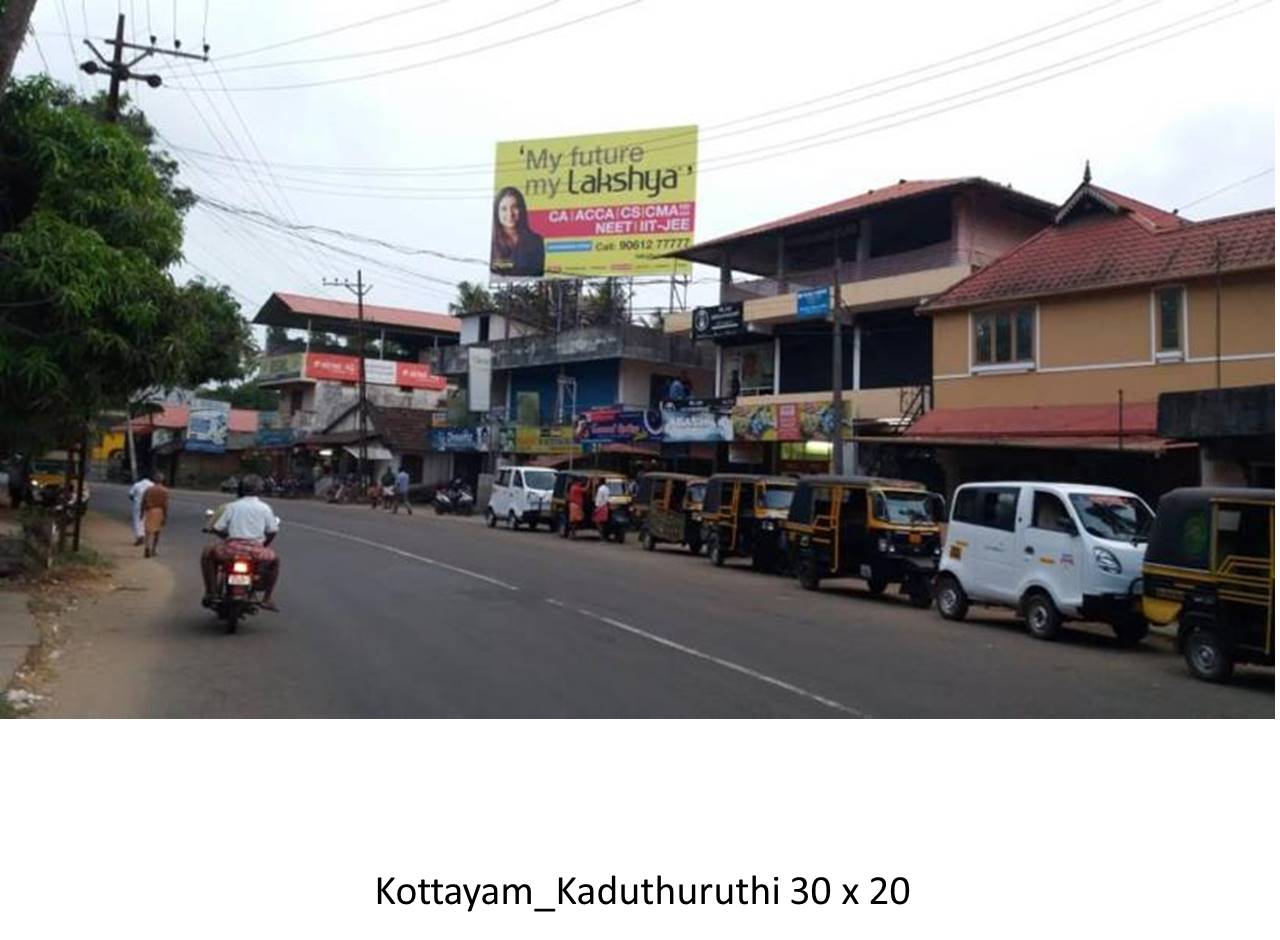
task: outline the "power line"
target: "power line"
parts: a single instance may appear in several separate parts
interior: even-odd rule
[[[222,60],[226,61],[280,48],[343,32],[442,5],[451,0],[432,0],[432,2],[418,4],[407,8],[321,31],[221,56]]]
[[[46,74],[52,74],[49,64],[41,46],[35,30],[28,24],[28,32],[34,42],[37,52],[42,63]]]
[[[1264,170],[1233,182],[1184,204],[1174,211],[1180,213],[1186,209],[1248,183],[1274,173],[1274,165]]]
[[[239,72],[292,66],[317,64],[391,54],[436,44],[479,32],[523,18],[559,4],[563,0],[547,0],[543,3],[471,27],[419,41],[371,50],[336,54],[311,58],[286,60],[237,66],[223,70],[225,75]]]
[[[81,95],[84,96],[84,84],[79,70],[76,66],[77,55],[71,39],[71,22],[68,13],[65,0],[59,0],[59,10],[67,34],[66,38],[77,87]]]
[[[265,86],[233,86],[231,90],[256,92],[269,91],[294,90],[348,83],[393,75],[467,57],[542,36],[615,13],[643,2],[643,0],[624,0],[624,2],[540,29],[470,49],[423,61],[344,77],[289,84]]]
[[[948,58],[799,102],[743,116],[700,128],[705,132],[748,122],[905,78],[965,59],[1089,16],[1118,4],[1124,0],[1111,0],[1109,2],[1026,32]],[[519,166],[518,163],[490,163],[481,163],[412,167],[347,167],[304,164],[276,164],[283,168],[324,173],[368,175],[476,175]],[[992,58],[968,65],[963,68],[973,68],[1074,34],[1140,11],[1163,0],[1152,1],[1108,18]],[[686,132],[659,135],[639,142],[652,151],[653,145],[668,140],[681,139],[680,147],[689,139]],[[929,81],[964,69],[957,69],[921,81]],[[920,81],[894,87],[888,91],[910,87]],[[749,128],[735,133],[742,133],[759,128]]]

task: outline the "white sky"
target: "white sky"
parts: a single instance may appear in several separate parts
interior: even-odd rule
[[[496,140],[699,124],[698,241],[904,179],[981,175],[1055,202],[1064,199],[1079,181],[1085,158],[1091,159],[1095,183],[1171,209],[1274,166],[1275,4],[1246,0],[1074,0],[1053,4],[903,0],[892,3],[637,0],[602,16],[490,49],[474,50],[626,4],[627,0],[438,0],[433,6],[321,38],[247,55],[235,54],[424,4],[419,0],[210,0],[207,39],[229,96],[209,67],[152,58],[138,67],[166,75],[161,90],[135,83],[130,91],[163,135],[182,147],[271,161],[275,174],[178,152],[186,184],[224,201],[403,244],[477,258],[487,257],[493,146]],[[339,297],[321,278],[353,276],[358,263],[198,207],[188,215],[183,277],[203,273],[234,287],[250,318],[272,289]],[[174,5],[166,0],[40,0],[32,23],[53,76],[105,88],[105,81],[74,72],[72,53],[83,62],[85,22],[96,38],[112,33],[118,8],[130,18],[125,35],[146,43],[148,15],[162,45],[172,45]],[[719,169],[727,155],[848,127],[851,134],[995,91],[966,92],[1070,59],[1069,67],[1144,42],[1241,10],[1238,16],[1043,83],[907,124],[778,157]],[[450,287],[364,262],[371,302],[443,311],[454,294]],[[445,282],[488,279],[483,267],[333,241],[349,249]],[[1195,219],[1274,205],[1275,177],[1272,172],[1186,210]],[[278,164],[372,167],[480,166],[467,175],[391,176],[322,174]],[[718,125],[908,72],[913,75],[762,119],[787,121],[739,134],[759,121]],[[206,2],[179,0],[176,31],[186,50],[200,46]],[[245,88],[338,78],[456,56],[382,77],[297,90],[253,91]],[[360,53],[412,43],[418,48],[345,60],[236,71],[246,66]],[[691,303],[715,301],[714,271],[695,266]],[[1070,22],[943,66],[928,66],[1069,18]],[[28,41],[16,65],[19,75],[44,69],[35,44]],[[666,305],[666,289],[647,288],[635,303]],[[1057,66],[1009,84],[1053,74]]]

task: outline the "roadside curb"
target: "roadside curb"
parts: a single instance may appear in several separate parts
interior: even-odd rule
[[[31,651],[41,645],[42,637],[34,615],[29,608],[28,595],[25,591],[7,591],[0,591],[0,693],[5,693],[27,661]]]

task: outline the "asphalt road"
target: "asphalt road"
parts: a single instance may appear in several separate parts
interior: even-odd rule
[[[1274,716],[1274,673],[1243,668],[1231,685],[1219,687],[1191,680],[1165,637],[1153,637],[1136,650],[1120,650],[1105,628],[1071,630],[1057,643],[1034,641],[1008,615],[979,613],[956,625],[893,596],[870,598],[853,581],[825,583],[821,593],[804,592],[790,579],[752,573],[741,561],[719,569],[672,546],[647,554],[631,539],[625,546],[482,526],[479,519],[441,518],[420,509],[413,517],[297,500],[273,503],[282,520],[280,614],[261,613],[230,637],[198,602],[202,509],[221,501],[214,495],[177,491],[159,562],[171,570],[175,589],[165,605],[90,639],[99,652],[121,643],[109,669],[96,669],[94,696],[77,695],[75,669],[54,682],[61,713],[139,714],[152,716],[471,717],[865,717]],[[128,504],[123,487],[96,486],[96,507],[125,523]]]

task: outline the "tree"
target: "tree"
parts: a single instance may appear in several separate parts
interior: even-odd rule
[[[493,296],[482,285],[465,281],[458,283],[458,299],[449,304],[449,312],[456,316],[463,316],[496,312]]]
[[[199,397],[228,402],[235,408],[265,411],[275,411],[279,409],[279,392],[261,387],[255,379],[239,384],[221,383],[213,387],[202,388],[197,393]]]
[[[158,173],[146,147],[135,138],[137,120],[128,126],[103,123],[71,91],[42,76],[11,83],[0,105],[0,402],[0,441],[35,443],[76,442],[92,417],[105,408],[121,407],[138,388],[191,386],[243,375],[243,357],[252,351],[252,337],[228,291],[198,282],[178,287],[167,270],[181,258],[181,201],[171,180]]]
[[[582,319],[585,325],[601,325],[624,324],[629,322],[629,311],[631,292],[624,283],[614,278],[607,278],[591,284],[581,301]]]

